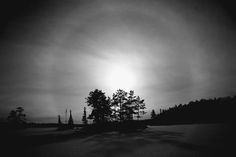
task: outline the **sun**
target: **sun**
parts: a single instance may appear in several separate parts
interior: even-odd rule
[[[133,87],[134,89],[136,83],[136,79],[134,71],[130,68],[125,66],[119,65],[116,65],[109,67],[106,78],[105,77],[106,83],[108,87],[109,88],[114,91],[114,90],[121,89],[129,91],[129,90],[133,90]]]

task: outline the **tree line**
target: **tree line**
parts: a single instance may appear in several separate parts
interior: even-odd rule
[[[176,105],[167,109],[160,109],[160,111],[157,115],[154,109],[151,112],[151,120],[146,120],[150,124],[180,124],[201,123],[224,122],[234,122],[234,106],[236,103],[236,96],[233,97],[223,97],[211,99],[204,99],[193,101],[188,102],[190,103]],[[88,125],[88,119],[92,120],[96,124],[100,124],[108,122],[123,122],[127,121],[138,120],[146,113],[144,99],[142,99],[138,96],[136,96],[133,90],[127,92],[120,89],[113,93],[112,97],[106,96],[102,90],[95,89],[94,91],[89,92],[89,96],[85,98],[87,104],[91,109],[91,113],[87,116],[86,106],[85,108],[84,106],[82,119],[83,125]],[[19,107],[10,112],[7,119],[10,125],[8,126],[15,128],[23,128],[27,127],[26,116],[22,107]],[[58,115],[58,124],[59,128],[63,129],[72,128],[75,126],[72,115],[72,111],[70,110],[69,120],[64,123],[62,123],[60,115]]]
[[[198,123],[202,123],[223,122],[228,122],[230,123],[234,121],[234,110],[236,102],[236,96],[232,97],[223,97],[211,99],[203,99],[194,101],[190,101],[189,103],[182,105],[183,104],[176,105],[167,109],[160,109],[159,115],[158,113],[157,115],[153,109],[151,113],[151,118],[154,119],[152,122],[158,124],[183,124]]]

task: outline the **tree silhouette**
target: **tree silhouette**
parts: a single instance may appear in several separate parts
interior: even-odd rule
[[[70,109],[70,114],[68,122],[68,126],[71,127],[75,126],[74,125],[74,124],[71,111]]]
[[[235,122],[234,114],[234,110],[236,102],[236,96],[232,97],[223,97],[211,99],[204,99],[193,101],[191,101],[187,104],[181,105],[183,104],[176,105],[167,109],[160,109],[160,113],[156,116],[155,121],[155,123],[162,124],[179,124],[200,123],[222,122],[232,123]]]
[[[21,107],[17,107],[16,110],[12,110],[9,114],[8,118],[7,119],[9,123],[12,127],[18,128],[22,128],[26,126],[26,117],[25,119],[26,115],[22,112],[24,112],[24,109]]]
[[[154,108],[151,112],[151,119],[155,119],[157,115],[156,114]]]
[[[134,115],[136,114],[138,119],[142,116],[140,115],[147,113],[144,111],[145,107],[144,100],[139,97],[134,95],[134,91],[132,90],[128,93],[123,90],[119,89],[120,90],[117,90],[115,94],[113,94],[112,102],[113,112],[113,117],[116,117],[116,120],[121,121],[129,120],[133,120]]]
[[[141,117],[141,116],[145,114],[146,112],[145,111],[146,107],[145,106],[144,99],[140,99],[140,97],[138,96],[135,101],[135,105],[136,103],[135,107],[138,121]]]
[[[127,100],[127,92],[126,92],[123,90],[120,89],[116,91],[117,92],[113,94],[112,102],[113,112],[113,116],[116,120],[121,121],[123,121],[125,117],[124,118],[126,110],[124,103],[125,104]]]
[[[141,109],[143,109],[143,113],[144,115],[145,103],[144,105],[144,100],[140,100],[140,97],[139,96],[135,96],[134,93],[134,92],[135,91],[131,90],[128,95],[126,102],[124,105],[124,106],[126,110],[126,115],[125,113],[126,120],[133,120],[133,118],[135,114],[139,116],[140,117],[142,116],[138,115],[141,113]]]
[[[96,90],[90,92],[88,97],[86,99],[87,104],[93,108],[91,113],[88,118],[93,120],[95,123],[99,123],[109,121],[118,121],[120,122],[133,120],[135,114],[138,120],[142,115],[146,113],[144,110],[145,110],[145,106],[144,99],[140,99],[140,97],[134,95],[134,91],[131,90],[129,93],[121,89],[117,90],[113,95],[112,99],[109,98],[104,95],[106,94],[101,91],[102,90],[94,89]]]
[[[135,104],[136,100],[136,95],[135,97],[134,92],[135,91],[131,90],[128,95],[126,101],[126,103],[124,103],[125,113],[125,120],[133,120],[133,116],[135,113],[135,108],[136,108]]]
[[[58,125],[61,126],[62,124],[60,115],[58,115]]]
[[[87,125],[88,124],[86,111],[86,107],[84,107],[83,115],[82,120],[83,124]]]
[[[105,96],[105,92],[104,94],[101,90],[95,89],[95,90],[90,92],[88,97],[86,99],[86,103],[93,108],[91,113],[88,118],[91,119],[96,123],[103,123],[110,120],[111,111],[110,102],[110,98]]]

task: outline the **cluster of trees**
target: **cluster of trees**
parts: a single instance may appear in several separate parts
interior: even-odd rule
[[[91,114],[87,117],[86,107],[84,107],[82,121],[84,125],[88,124],[88,122],[87,118],[93,120],[94,123],[102,123],[115,121],[119,122],[128,121],[134,120],[135,117],[138,121],[146,112],[145,111],[145,106],[144,99],[142,99],[134,94],[134,91],[127,92],[123,90],[119,89],[113,94],[112,98],[106,96],[104,92],[101,91],[103,90],[94,89],[96,90],[90,92],[88,97],[86,97],[86,102],[88,106],[92,108],[92,110]],[[9,123],[13,125],[14,126],[21,126],[26,125],[25,114],[23,114],[24,109],[22,107],[18,107],[16,110],[12,110],[8,118]],[[68,122],[66,119],[68,118],[65,118],[65,123],[63,124],[61,120],[61,116],[59,114],[58,117],[58,124],[59,129],[63,129],[72,128],[74,127],[74,124],[71,109]],[[67,114],[67,109],[66,111],[66,116]]]
[[[92,122],[99,124],[107,122],[117,121],[118,122],[129,121],[134,120],[135,117],[138,121],[146,112],[145,111],[145,106],[144,99],[142,99],[138,96],[136,96],[132,90],[129,93],[125,91],[120,89],[116,91],[117,92],[113,94],[112,98],[106,96],[104,92],[101,91],[103,90],[94,89],[96,90],[90,92],[88,97],[86,97],[86,102],[88,106],[92,108],[91,114],[87,117],[86,107],[84,107],[82,119],[82,123],[85,125],[89,124],[88,123],[88,119],[90,119],[94,121]],[[71,110],[70,112],[70,116],[68,121],[64,124],[62,123],[60,115],[58,117],[58,125],[60,129],[72,128],[74,125]]]
[[[151,119],[155,119],[157,115],[154,109],[151,111]]]
[[[74,125],[74,121],[72,115],[72,111],[70,110],[69,120],[67,122],[67,118],[65,116],[65,123],[67,126],[67,128],[72,128]],[[84,107],[83,115],[82,120],[83,124],[88,124],[87,115],[86,111],[86,107]],[[59,114],[58,117],[58,123],[59,127],[62,126],[63,126],[63,124],[61,120],[61,116]],[[67,113],[67,108],[66,110],[66,115]],[[64,126],[65,128],[65,125]]]
[[[27,123],[26,122],[26,115],[24,113],[24,109],[22,107],[18,107],[14,110],[11,110],[8,117],[7,118],[9,126],[13,128],[25,128]]]
[[[193,101],[192,101],[187,104],[181,105],[183,104],[176,105],[173,107],[166,109],[160,109],[160,113],[156,114],[154,110],[151,113],[151,118],[156,120],[153,121],[158,124],[173,124],[202,123],[223,122],[230,122],[234,121],[234,106],[236,103],[236,96],[232,97],[228,97],[209,99],[204,99]]]
[[[58,126],[59,128],[57,129],[62,130],[72,128],[74,127],[74,121],[72,115],[72,111],[70,110],[69,120],[68,121],[66,120],[67,118],[66,116],[65,120],[67,124],[63,124],[61,120],[61,116],[59,114],[58,117]],[[67,113],[67,108],[66,110],[66,115]]]
[[[146,113],[145,110],[145,106],[144,99],[142,99],[138,96],[136,96],[132,90],[128,93],[123,90],[120,89],[116,91],[117,92],[113,94],[112,98],[106,96],[105,93],[100,90],[96,89],[95,90],[90,92],[88,97],[86,98],[86,102],[88,106],[92,107],[92,111],[88,118],[93,120],[94,123],[102,123],[110,121],[118,121],[120,122],[133,120],[135,118],[140,119],[142,115]],[[84,117],[83,116],[83,120],[84,124],[86,122]],[[84,114],[86,114],[86,111],[84,111]]]

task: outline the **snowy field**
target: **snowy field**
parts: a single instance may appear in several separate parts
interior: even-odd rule
[[[224,124],[202,124],[200,125],[184,125],[162,126],[150,126],[146,129],[141,131],[126,133],[112,132],[102,133],[86,137],[81,137],[70,139],[64,141],[36,146],[26,150],[25,155],[37,157],[143,157],[164,157],[179,156],[183,157],[202,156],[232,156],[228,154],[231,153],[233,145],[230,144],[231,131]],[[41,130],[44,134],[49,133],[56,133],[51,129]],[[39,133],[35,129],[32,134]]]

